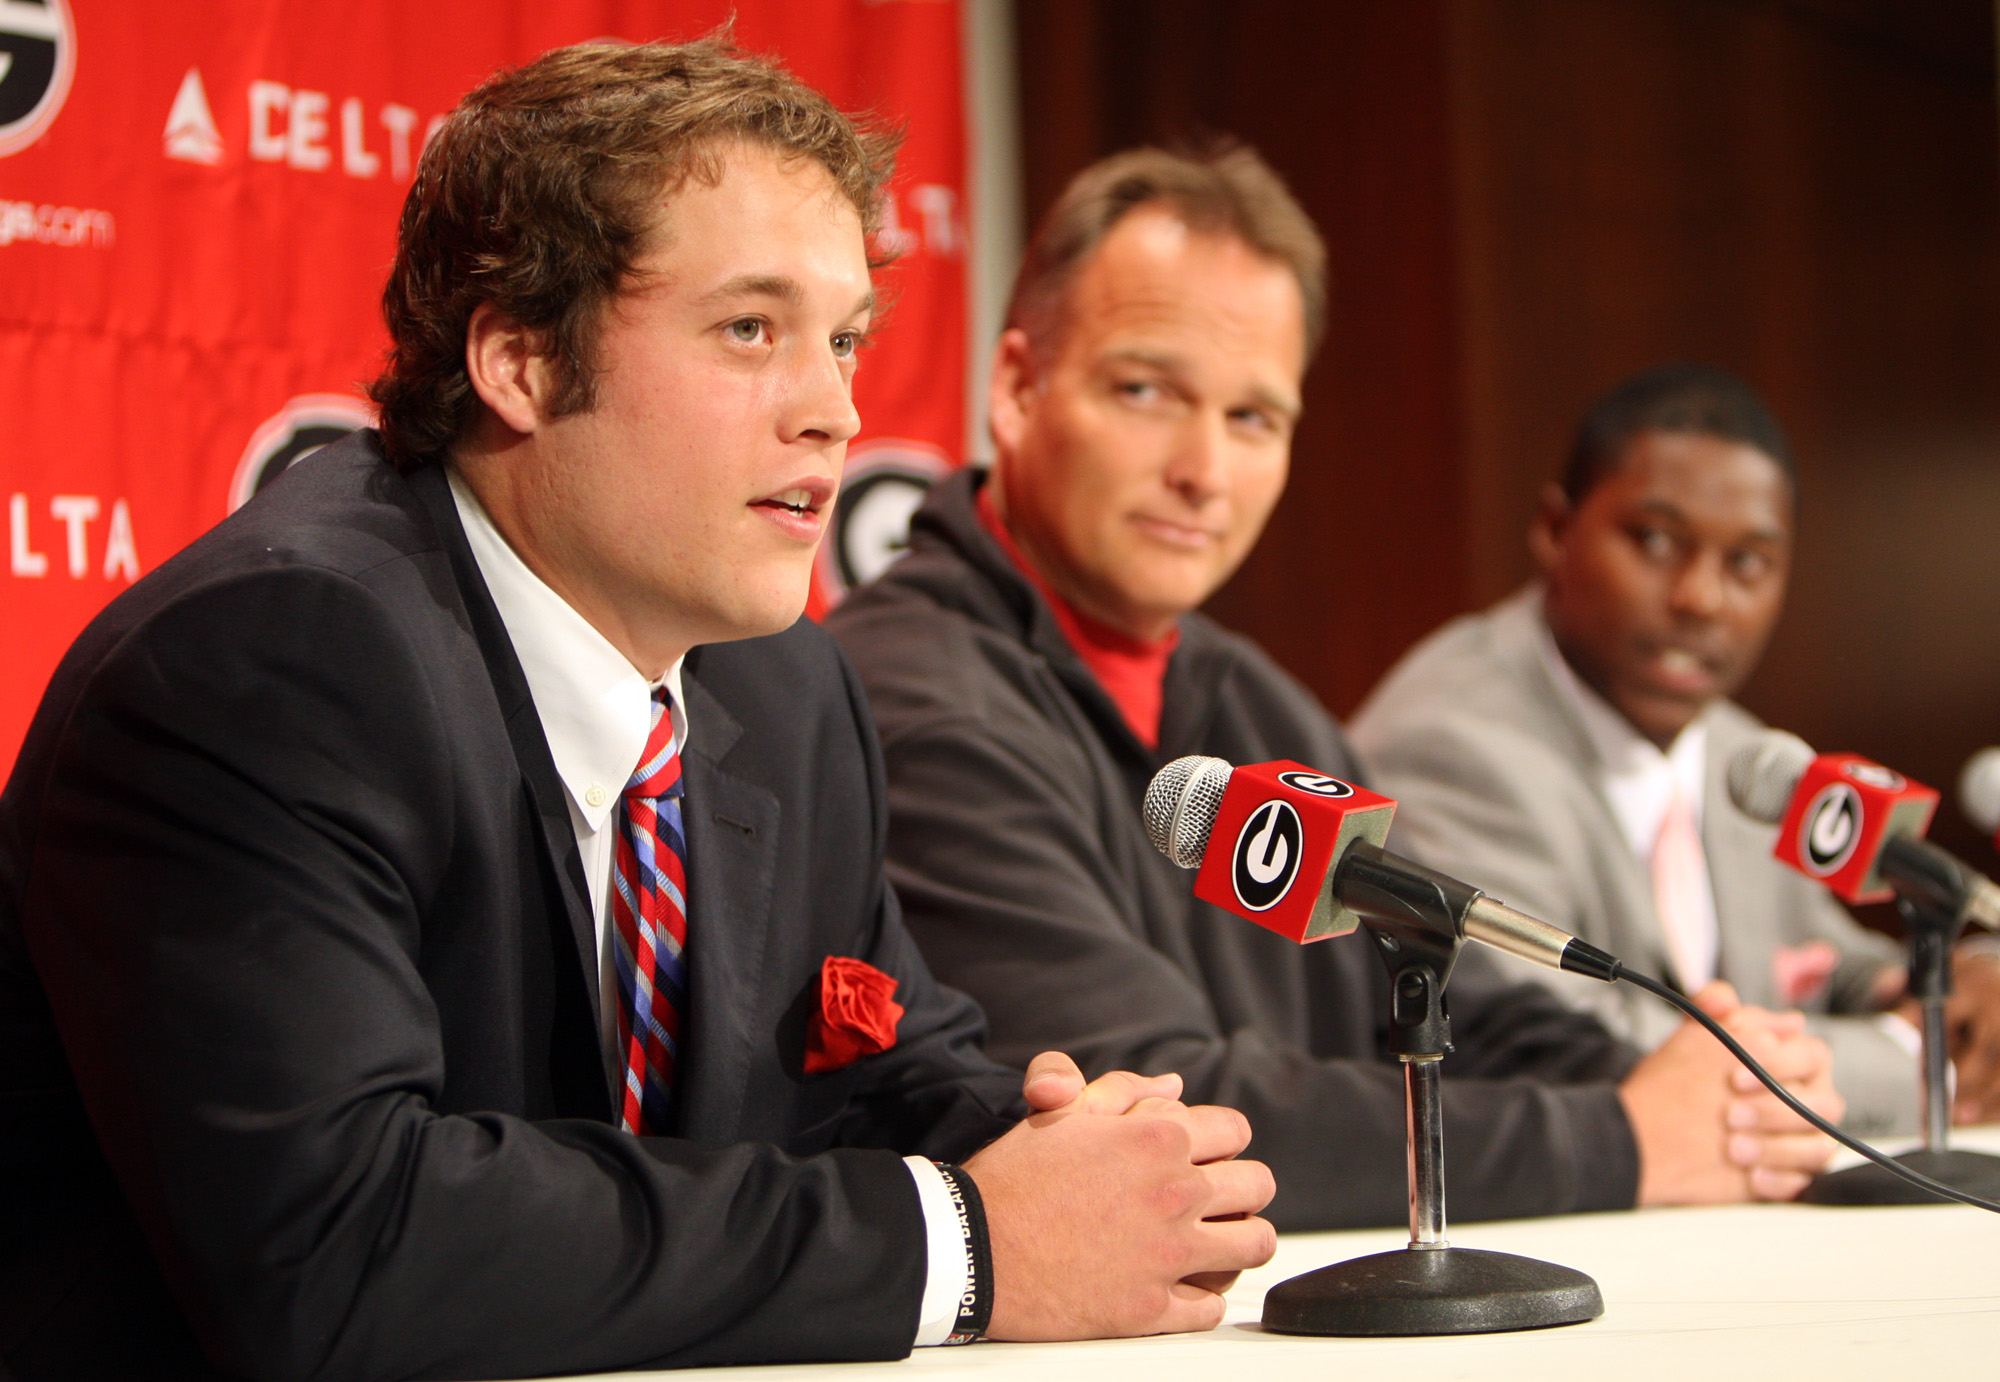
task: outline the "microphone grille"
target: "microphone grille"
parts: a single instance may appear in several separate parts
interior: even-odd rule
[[[1738,750],[1729,761],[1726,772],[1728,791],[1737,808],[1752,818],[1773,825],[1781,820],[1803,773],[1817,755],[1802,739],[1783,730],[1767,730]]]
[[[1959,780],[1960,804],[1966,816],[1985,833],[2000,830],[2000,747],[1988,747],[1977,752],[1966,762]]]
[[[1154,846],[1181,868],[1199,868],[1232,770],[1228,762],[1219,758],[1193,755],[1174,760],[1157,773],[1147,789],[1143,809],[1147,832]]]

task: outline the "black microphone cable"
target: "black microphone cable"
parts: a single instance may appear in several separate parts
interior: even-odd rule
[[[1930,1178],[1834,1127],[1782,1086],[1717,1021],[1682,994],[1646,975],[1626,968],[1615,960],[1615,979],[1621,979],[1670,1003],[1706,1028],[1774,1095],[1818,1130],[1904,1180],[1932,1194],[1991,1212],[2000,1213],[2000,1204]]]

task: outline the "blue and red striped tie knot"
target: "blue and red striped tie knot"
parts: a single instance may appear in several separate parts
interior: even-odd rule
[[[613,879],[614,960],[619,991],[618,1037],[623,1057],[623,1087],[618,1121],[623,1129],[641,1135],[661,1135],[670,1129],[670,1104],[688,1000],[686,945],[687,888],[681,766],[675,746],[668,694],[664,688],[654,691],[651,727],[644,752],[623,791]]]

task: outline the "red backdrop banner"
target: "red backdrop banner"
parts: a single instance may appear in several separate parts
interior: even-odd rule
[[[957,0],[355,0],[333,7],[270,0],[0,0],[0,482],[7,549],[0,586],[0,772],[11,762],[44,684],[68,642],[105,602],[224,516],[297,457],[369,419],[363,392],[385,350],[377,305],[411,168],[435,122],[485,75],[567,42],[697,37],[734,14],[738,45],[774,56],[840,104],[907,128],[885,240],[901,257],[883,278],[894,309],[856,379],[864,430],[850,450],[849,488],[821,561],[814,611],[889,558],[920,487],[957,457],[964,434],[967,169]]]

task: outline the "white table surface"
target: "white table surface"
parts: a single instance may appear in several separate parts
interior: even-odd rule
[[[1957,1205],[1850,1209],[1788,1204],[1642,1211],[1452,1226],[1450,1242],[1552,1260],[1593,1275],[1605,1300],[1604,1316],[1586,1324],[1519,1333],[1395,1339],[1308,1338],[1267,1333],[1259,1326],[1264,1292],[1281,1279],[1347,1258],[1404,1246],[1408,1233],[1398,1230],[1284,1235],[1271,1265],[1245,1275],[1230,1294],[1226,1322],[1213,1333],[1103,1342],[921,1349],[898,1363],[794,1365],[612,1376],[767,1382],[839,1378],[868,1382],[900,1375],[917,1382],[990,1382],[1071,1377],[1106,1382],[1196,1382],[1243,1378],[1264,1382],[1329,1382],[1379,1378],[1407,1382],[1586,1378],[1620,1382],[1718,1382],[1722,1379],[1894,1379],[2000,1377],[2000,1216]],[[2000,1152],[2000,1127],[1956,1133],[1953,1144]]]

